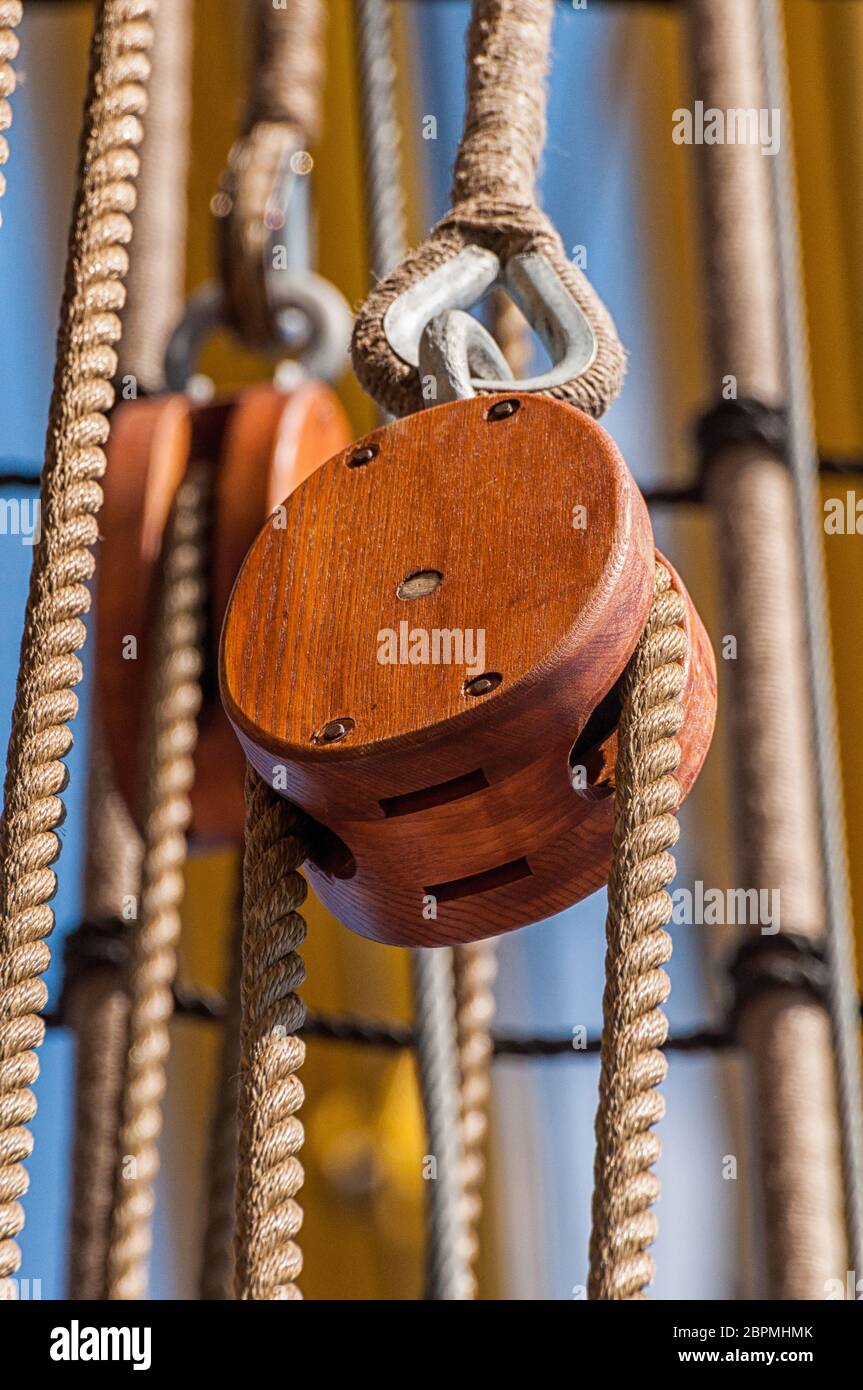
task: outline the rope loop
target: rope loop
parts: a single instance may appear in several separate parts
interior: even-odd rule
[[[322,0],[291,0],[291,5],[276,9],[271,0],[255,0],[255,40],[248,109],[243,136],[233,145],[214,205],[218,221],[218,247],[228,323],[251,345],[265,347],[277,340],[268,270],[273,232],[281,233],[289,216],[297,216],[291,174],[304,178],[312,168],[308,148],[316,141],[320,130],[324,47],[325,6]]]
[[[469,247],[496,255],[504,272],[513,257],[543,256],[580,311],[595,338],[596,350],[587,368],[547,392],[599,417],[620,391],[626,359],[611,316],[580,269],[569,260],[557,230],[535,202],[535,176],[545,136],[545,88],[554,0],[474,0],[468,43],[468,91],[466,123],[455,166],[451,208],[422,245],[410,253],[369,296],[356,319],[352,348],[354,369],[361,384],[382,408],[399,417],[424,407],[423,382],[416,362],[405,358],[388,336],[386,318],[395,301],[434,272],[451,265]],[[468,304],[455,298],[448,308],[467,308]]]

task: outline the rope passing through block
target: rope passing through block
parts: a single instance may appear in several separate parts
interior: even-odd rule
[[[656,1089],[666,1075],[667,1063],[660,1049],[668,1032],[661,1006],[671,987],[662,967],[671,957],[671,937],[662,929],[671,914],[671,900],[665,889],[676,871],[670,851],[679,834],[675,813],[680,800],[680,735],[684,725],[683,696],[687,647],[684,604],[664,566],[657,563],[653,606],[624,679],[618,755],[618,789],[614,834],[614,857],[608,891],[606,982],[603,1004],[603,1025],[590,1260],[589,1298],[614,1300],[640,1298],[653,1276],[653,1262],[646,1249],[655,1239],[657,1224],[650,1208],[659,1194],[659,1180],[651,1170],[660,1157],[660,1143],[652,1128],[664,1115],[664,1102]]]

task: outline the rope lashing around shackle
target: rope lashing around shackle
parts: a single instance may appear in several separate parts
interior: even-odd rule
[[[400,356],[388,339],[385,323],[386,312],[405,291],[437,269],[451,263],[467,246],[482,247],[498,256],[504,268],[511,256],[542,254],[583,315],[596,341],[596,353],[588,369],[550,392],[595,416],[601,415],[619,393],[626,361],[612,319],[582,272],[568,258],[558,233],[534,201],[535,176],[545,137],[545,88],[554,0],[475,0],[468,40],[468,83],[466,124],[456,160],[452,194],[453,207],[419,248],[409,254],[368,297],[356,321],[352,347],[354,368],[361,383],[382,407],[398,417],[424,407],[420,371]]]
[[[165,537],[160,593],[153,625],[153,686],[149,693],[144,740],[143,854],[139,919],[132,925],[128,977],[129,1014],[128,1041],[122,1090],[116,1188],[107,1255],[107,1295],[114,1300],[141,1300],[146,1294],[162,1116],[178,948],[188,842],[198,713],[201,701],[202,646],[206,599],[206,534],[210,478],[206,465],[193,466],[179,487]]]
[[[657,1089],[668,1067],[662,1049],[668,1027],[660,1007],[671,987],[663,966],[671,956],[671,937],[662,929],[671,914],[671,899],[664,889],[675,875],[674,859],[668,851],[678,841],[677,807],[681,791],[674,775],[681,757],[676,737],[684,724],[681,697],[685,681],[686,634],[682,626],[685,607],[664,566],[657,563],[654,598],[647,624],[624,674],[617,760],[613,858],[608,887],[607,947],[592,1228],[590,1254],[589,1298],[614,1300],[640,1298],[653,1275],[653,1261],[646,1251],[656,1236],[657,1222],[650,1208],[659,1195],[659,1180],[651,1170],[660,1155],[660,1141],[651,1129],[662,1117],[665,1107]]]
[[[232,148],[221,186],[228,202],[219,221],[219,242],[226,311],[230,322],[251,342],[267,346],[275,336],[265,273],[265,258],[271,230],[270,207],[281,178],[287,178],[292,158],[302,159],[317,139],[320,130],[326,12],[325,0],[294,0],[285,8],[275,9],[271,0],[253,0],[255,33],[249,100],[244,133]],[[303,175],[309,172],[304,165],[298,172]]]
[[[10,98],[16,90],[17,78],[12,63],[18,54],[20,45],[15,30],[20,24],[23,16],[22,0],[0,0],[0,198],[5,192],[6,183],[2,168],[8,161],[9,153],[8,141],[3,133],[11,127],[13,113]]]
[[[236,1297],[257,1302],[302,1299],[297,1283],[302,1267],[302,1256],[296,1240],[303,1218],[297,1199],[305,1175],[297,1155],[303,1142],[303,1127],[298,1115],[304,1090],[297,1074],[305,1055],[305,1043],[297,1035],[305,1014],[295,991],[305,976],[298,950],[306,936],[306,924],[299,910],[307,894],[306,881],[297,870],[308,854],[304,815],[273,790],[247,765],[242,945],[239,1127],[240,1143],[237,1184]]]
[[[125,273],[139,162],[135,149],[142,137],[155,0],[100,0],[91,50],[89,82],[42,480],[41,538],[34,554],[8,755],[3,815],[0,824],[0,1238],[0,1279],[13,1275],[21,1263],[15,1239],[25,1220],[19,1201],[28,1184],[22,1164],[33,1144],[27,1126],[36,1109],[30,1088],[39,1073],[36,1052],[45,1031],[39,1015],[47,999],[41,976],[51,960],[46,940],[53,927],[54,864],[61,846],[56,832],[65,812],[60,795],[68,779],[63,761],[73,741],[69,726],[79,707],[74,691],[83,674],[77,653],[87,637],[82,618],[90,604],[86,585],[95,568],[91,548],[96,541],[108,424],[104,413],[111,408]]]

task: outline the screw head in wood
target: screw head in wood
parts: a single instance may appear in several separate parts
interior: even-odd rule
[[[516,399],[508,399],[496,402],[491,406],[487,414],[487,419],[492,422],[502,420],[511,417],[517,412],[520,407],[520,401]]]
[[[313,742],[320,744],[330,744],[338,742],[345,738],[355,728],[355,721],[349,717],[341,717],[341,718],[329,721],[320,728],[313,736]]]
[[[487,672],[466,682],[463,688],[465,696],[474,697],[479,697],[491,692],[501,684],[503,677],[499,672]]]
[[[369,444],[354,449],[348,457],[346,463],[349,468],[356,468],[368,465],[379,454],[379,446],[376,444]]]
[[[442,573],[436,570],[431,569],[414,572],[403,579],[397,588],[397,596],[403,600],[411,600],[428,595],[436,590],[442,581],[443,577]]]

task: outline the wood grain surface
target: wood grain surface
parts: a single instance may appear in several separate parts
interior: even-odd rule
[[[150,669],[149,626],[156,597],[164,530],[178,485],[192,459],[208,462],[214,471],[210,541],[210,602],[193,805],[192,836],[199,842],[239,841],[242,837],[244,760],[220,705],[216,672],[218,639],[232,585],[250,543],[274,506],[351,437],[348,421],[335,394],[319,383],[307,383],[288,395],[267,384],[222,396],[205,406],[193,406],[185,396],[177,395],[125,402],[115,413],[108,453],[97,593],[97,699],[118,786],[135,816],[140,798],[142,720]],[[130,636],[138,642],[136,659],[124,656],[124,645]]]
[[[647,509],[611,438],[584,414],[547,398],[512,395],[442,405],[377,431],[335,457],[297,489],[286,504],[286,525],[262,529],[239,575],[223,630],[220,670],[223,700],[249,758],[271,784],[304,807],[321,828],[308,871],[319,894],[347,926],[393,944],[439,944],[488,936],[549,916],[602,885],[607,875],[613,806],[614,697],[602,709],[637,641],[651,601],[654,549]],[[682,780],[686,783],[706,754],[715,703],[715,676],[709,644],[689,604],[693,651],[686,690],[692,716]],[[581,758],[592,776],[588,788],[574,789],[569,754],[586,725],[597,737]]]

